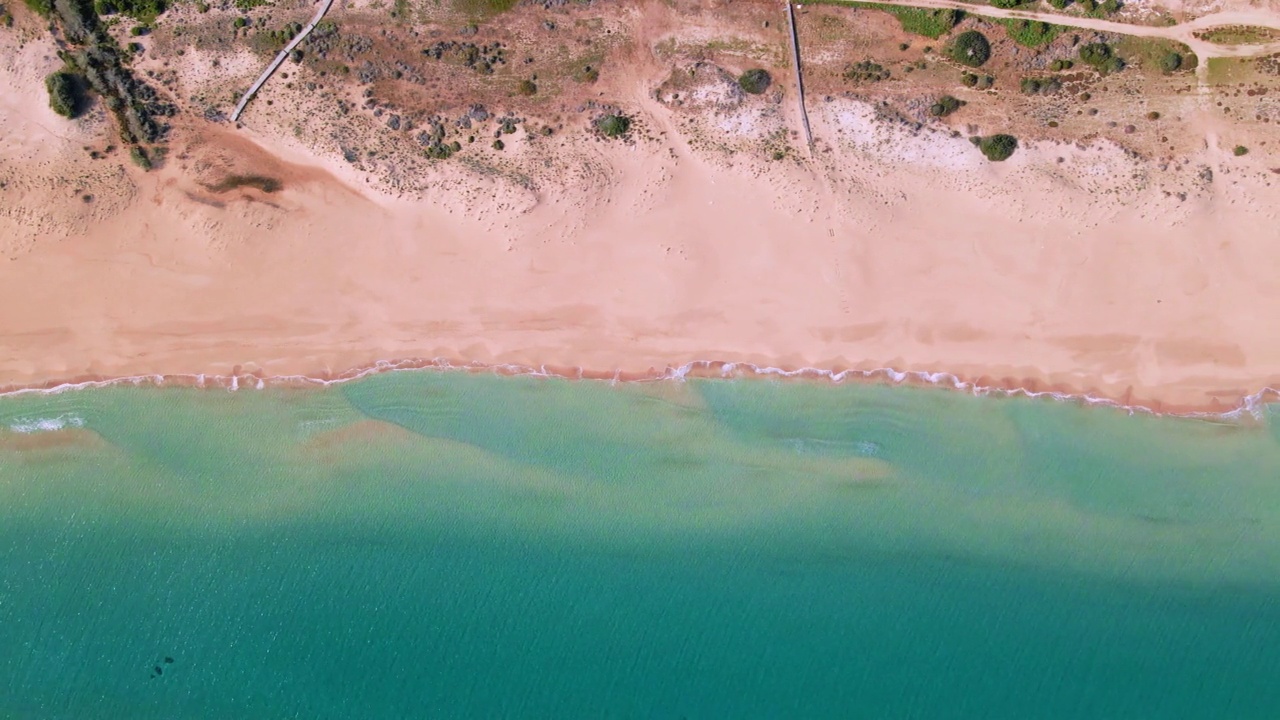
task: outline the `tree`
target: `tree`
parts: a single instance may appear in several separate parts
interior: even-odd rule
[[[990,44],[986,37],[979,32],[974,30],[963,32],[953,40],[948,49],[949,56],[957,62],[970,67],[978,67],[984,64],[990,57]]]
[[[49,105],[57,114],[69,118],[75,118],[80,113],[81,99],[80,92],[81,78],[72,73],[64,71],[58,71],[46,77],[46,87],[49,94]]]
[[[1183,60],[1182,56],[1178,53],[1170,51],[1161,56],[1160,63],[1161,70],[1167,73],[1175,72],[1181,68]]]
[[[748,70],[739,77],[738,82],[741,88],[746,92],[752,94],[761,94],[767,90],[771,84],[772,79],[769,73],[762,69],[757,68]]]
[[[980,150],[989,161],[998,162],[1006,160],[1013,155],[1018,146],[1018,140],[1014,137],[1005,133],[979,138],[977,145]]]

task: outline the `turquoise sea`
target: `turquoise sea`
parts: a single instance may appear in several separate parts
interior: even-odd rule
[[[612,384],[438,372],[398,372],[322,389],[210,390],[121,387],[0,398],[0,718],[1280,718],[1280,422],[1237,425],[1126,414],[1109,408],[911,388],[749,380]]]

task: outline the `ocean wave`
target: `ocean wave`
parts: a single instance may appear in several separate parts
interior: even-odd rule
[[[274,385],[327,387],[387,372],[420,371],[490,372],[507,376],[600,380],[615,383],[670,381],[717,378],[773,377],[785,379],[827,380],[833,383],[858,382],[929,386],[962,391],[978,396],[990,395],[1047,399],[1115,408],[1129,413],[1223,421],[1264,420],[1267,416],[1266,406],[1280,399],[1280,389],[1269,386],[1243,397],[1235,407],[1224,411],[1194,411],[1180,412],[1158,411],[1142,404],[1128,404],[1111,398],[1090,394],[983,385],[948,372],[902,371],[887,367],[864,370],[833,370],[811,367],[788,369],[743,362],[700,360],[647,373],[592,373],[582,368],[552,369],[545,365],[535,366],[506,363],[458,362],[442,358],[412,358],[395,361],[381,360],[326,379],[298,374],[269,376],[250,373],[228,375],[206,374],[141,375],[63,383],[48,387],[19,388],[0,393],[0,397],[29,394],[56,394],[72,390],[106,387],[122,384],[163,386],[168,384],[235,391],[247,388],[262,390]]]

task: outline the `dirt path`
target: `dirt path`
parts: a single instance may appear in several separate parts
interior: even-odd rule
[[[1254,45],[1220,45],[1195,38],[1195,32],[1226,25],[1247,25],[1280,29],[1280,13],[1268,10],[1227,11],[1209,14],[1190,22],[1172,26],[1145,26],[1100,19],[1015,9],[1004,9],[954,0],[913,0],[909,2],[896,2],[892,0],[881,0],[882,4],[909,7],[961,10],[969,14],[991,18],[1035,20],[1058,25],[1133,36],[1171,39],[1187,44],[1200,60],[1202,68],[1207,65],[1204,61],[1213,57],[1254,57],[1280,52],[1280,41]]]

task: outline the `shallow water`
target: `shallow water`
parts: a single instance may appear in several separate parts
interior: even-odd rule
[[[1280,717],[1280,423],[1234,427],[1017,398],[981,398],[936,390],[755,380],[619,384],[405,371],[316,390],[215,391],[121,387],[0,399],[0,717],[271,718],[533,717],[538,718],[945,717]]]

